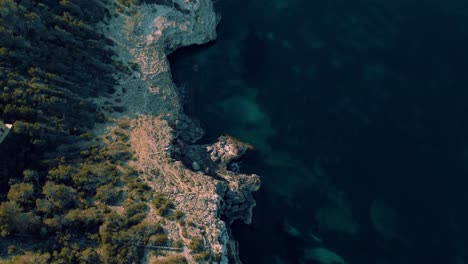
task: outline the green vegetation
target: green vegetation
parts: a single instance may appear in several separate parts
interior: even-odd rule
[[[184,213],[182,211],[176,210],[173,215],[173,216],[176,220],[180,220],[184,217]]]
[[[173,0],[117,0],[118,4],[124,7],[129,7],[143,3],[150,4],[155,4],[171,6],[175,3],[174,2]]]
[[[195,252],[201,252],[203,250],[204,246],[204,244],[203,239],[199,238],[192,238],[188,246],[190,250],[194,251]]]
[[[112,93],[114,83],[113,74],[125,70],[125,66],[113,60],[111,48],[113,42],[94,29],[95,24],[106,19],[110,14],[106,6],[106,0],[81,1],[77,0],[46,1],[22,0],[1,0],[0,5],[0,119],[14,125],[12,133],[0,146],[0,231],[1,239],[0,256],[9,258],[10,263],[128,263],[137,259],[138,252],[137,247],[148,243],[150,237],[165,234],[160,225],[143,223],[147,209],[145,203],[149,196],[148,189],[129,167],[119,167],[133,157],[128,151],[128,126],[122,125],[110,139],[105,141],[96,138],[89,132],[97,122],[103,122],[106,118],[89,99],[93,97]],[[123,216],[114,211],[109,205],[117,205],[123,202],[125,209]]]
[[[0,191],[6,193],[10,179],[14,181],[21,177],[24,170],[38,171],[42,178],[43,172],[53,166],[60,157],[75,157],[80,150],[76,146],[79,141],[91,139],[85,133],[93,127],[100,113],[88,98],[95,96],[113,92],[114,79],[112,74],[119,71],[112,58],[114,54],[111,50],[112,41],[94,29],[94,24],[105,19],[110,13],[104,5],[107,0],[91,0],[87,1],[69,0],[56,1],[10,0],[1,0],[0,5],[0,119],[14,124],[13,131],[0,148]],[[39,181],[44,179],[35,178]]]
[[[184,256],[180,255],[175,255],[167,257],[166,257],[162,259],[158,259],[152,262],[152,264],[186,264],[188,263]]]
[[[194,258],[195,261],[204,261],[209,260],[210,256],[209,252],[205,251],[201,252],[195,255]]]
[[[184,247],[184,244],[182,240],[176,240],[172,242],[171,246],[175,248],[180,248]]]
[[[42,0],[0,0],[0,120],[13,124],[13,130],[0,146],[0,258],[7,259],[7,263],[133,263],[138,261],[141,245],[170,245],[167,235],[160,224],[147,221],[148,203],[152,205],[162,217],[172,215],[176,220],[184,217],[178,210],[173,215],[174,203],[158,194],[152,201],[152,191],[129,164],[133,157],[129,150],[129,120],[119,120],[110,133],[102,138],[93,135],[92,130],[96,124],[108,121],[107,117],[93,102],[92,98],[113,93],[115,74],[128,74],[128,67],[113,59],[114,53],[111,48],[114,43],[95,29],[96,22],[105,22],[110,16],[107,0]],[[139,4],[132,0],[118,0],[121,6]],[[186,263],[185,258],[175,257],[171,263]],[[117,112],[125,109],[109,105]]]
[[[166,246],[166,245],[168,241],[168,236],[165,234],[153,234],[149,239],[149,244],[155,246]]]
[[[161,225],[144,222],[148,209],[149,188],[135,175],[135,171],[128,166],[122,167],[115,164],[113,152],[120,148],[119,152],[124,151],[122,135],[128,132],[116,127],[106,145],[92,145],[80,153],[80,162],[63,158],[46,172],[39,172],[30,170],[24,171],[22,179],[17,178],[10,186],[4,201],[0,203],[0,233],[3,239],[14,241],[15,236],[20,235],[28,237],[28,244],[36,244],[37,249],[25,255],[14,256],[10,261],[22,261],[22,259],[37,259],[38,263],[44,259],[49,263],[74,263],[79,262],[100,263],[128,263],[138,258],[138,247],[145,245],[165,245],[169,242]],[[122,214],[117,212],[107,204],[119,204],[120,199],[124,210]],[[15,255],[15,251],[10,250],[1,254]],[[120,159],[124,164],[129,159]],[[121,156],[132,158],[130,154]]]
[[[170,210],[174,208],[174,204],[168,199],[163,196],[164,195],[159,194],[155,196],[152,202],[152,203],[158,214],[158,215],[162,216],[166,216],[169,214]]]

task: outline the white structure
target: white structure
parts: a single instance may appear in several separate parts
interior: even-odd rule
[[[0,122],[0,143],[2,143],[4,139],[5,139],[12,127],[12,125],[10,124],[4,124],[1,120]]]

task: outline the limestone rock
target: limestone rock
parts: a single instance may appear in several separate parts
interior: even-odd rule
[[[136,157],[134,164],[140,176],[156,193],[161,194],[173,201],[175,208],[183,213],[185,224],[167,219],[162,221],[170,239],[182,241],[184,245],[183,253],[189,263],[196,263],[188,246],[191,237],[202,238],[204,250],[210,253],[209,263],[227,263],[230,251],[236,251],[236,243],[231,239],[229,224],[236,219],[240,219],[247,223],[251,222],[252,208],[256,205],[251,193],[260,187],[260,178],[256,175],[247,175],[230,170],[229,164],[237,160],[251,147],[230,137],[222,137],[215,143],[208,145],[193,145],[203,134],[203,130],[184,114],[179,92],[173,82],[167,55],[178,48],[195,44],[203,44],[216,38],[216,27],[219,19],[214,11],[212,0],[173,0],[174,5],[143,4],[133,9],[132,15],[114,14],[108,25],[102,25],[102,31],[116,43],[115,48],[119,60],[125,65],[129,65],[134,70],[130,76],[118,76],[119,82],[115,96],[122,102],[126,110],[122,113],[107,113],[110,118],[119,118],[126,117],[130,119],[130,145]],[[160,222],[161,217],[151,211],[148,217]],[[95,101],[97,105],[103,105],[108,98],[100,98]],[[221,216],[226,217],[226,222],[221,220]]]

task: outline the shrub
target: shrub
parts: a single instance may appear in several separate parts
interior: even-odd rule
[[[21,205],[23,205],[31,202],[31,199],[34,193],[34,188],[32,184],[28,183],[19,183],[10,186],[10,189],[7,196],[9,200],[17,203]]]
[[[48,254],[41,254],[30,252],[25,252],[25,254],[23,255],[15,256],[10,260],[5,261],[4,263],[7,264],[28,263],[41,264],[45,264],[50,263],[50,255]]]
[[[119,198],[121,194],[121,190],[120,190],[115,186],[112,184],[107,184],[97,188],[95,198],[108,205],[113,205],[116,203]]]
[[[168,238],[167,234],[155,234],[151,236],[150,236],[149,240],[149,244],[151,245],[160,246],[164,246],[168,242]]]
[[[184,215],[185,214],[181,211],[177,210],[176,212],[175,210],[173,217],[174,215],[174,218],[178,220],[182,219],[182,218]]]
[[[197,254],[193,257],[195,261],[202,261],[206,260],[205,261],[209,259],[210,255],[207,251],[202,251],[204,252],[201,252]]]
[[[159,216],[167,216],[170,210],[174,208],[174,204],[168,199],[163,196],[164,195],[159,194],[155,196],[152,202]]]
[[[172,242],[171,246],[175,248],[183,248],[184,246],[184,244],[182,240],[176,240]]]
[[[127,200],[126,200],[124,204],[125,212],[125,216],[127,217],[131,217],[139,213],[141,213],[146,212],[146,211],[148,208],[146,204],[142,202],[134,203],[133,201]]]
[[[190,250],[194,251],[195,252],[200,252],[204,247],[204,243],[202,239],[200,238],[192,238],[188,246]]]
[[[180,255],[172,255],[174,256],[170,256],[163,258],[154,260],[151,264],[186,264],[188,263],[184,256]]]
[[[141,212],[143,213],[138,213],[127,219],[127,225],[130,226],[136,225],[140,223],[145,219],[147,214],[146,212]]]

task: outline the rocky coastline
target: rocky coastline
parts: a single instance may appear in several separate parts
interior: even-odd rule
[[[132,69],[130,74],[118,76],[117,93],[111,98],[100,98],[94,102],[104,110],[109,101],[119,102],[124,111],[117,113],[109,112],[109,117],[114,120],[127,119],[129,122],[130,146],[136,158],[133,162],[140,176],[156,193],[161,194],[173,201],[176,209],[184,214],[183,221],[166,221],[152,211],[148,216],[155,221],[162,221],[170,239],[183,242],[183,255],[189,263],[240,263],[237,252],[237,244],[233,239],[228,226],[237,219],[250,224],[255,201],[251,194],[260,188],[260,176],[240,173],[236,161],[253,147],[228,136],[223,136],[212,144],[200,145],[195,143],[203,136],[203,130],[184,114],[180,94],[172,79],[167,55],[177,49],[191,45],[208,43],[216,38],[216,27],[220,17],[215,13],[212,0],[175,0],[170,4],[144,4],[130,8],[123,13],[116,13],[108,23],[102,25],[102,31],[115,43],[114,48],[121,63],[128,66]],[[204,251],[209,252],[209,256],[201,261],[194,257],[195,253],[188,248],[192,238],[202,238]],[[146,262],[150,263],[150,258],[145,256]],[[102,133],[108,127],[102,126]]]

